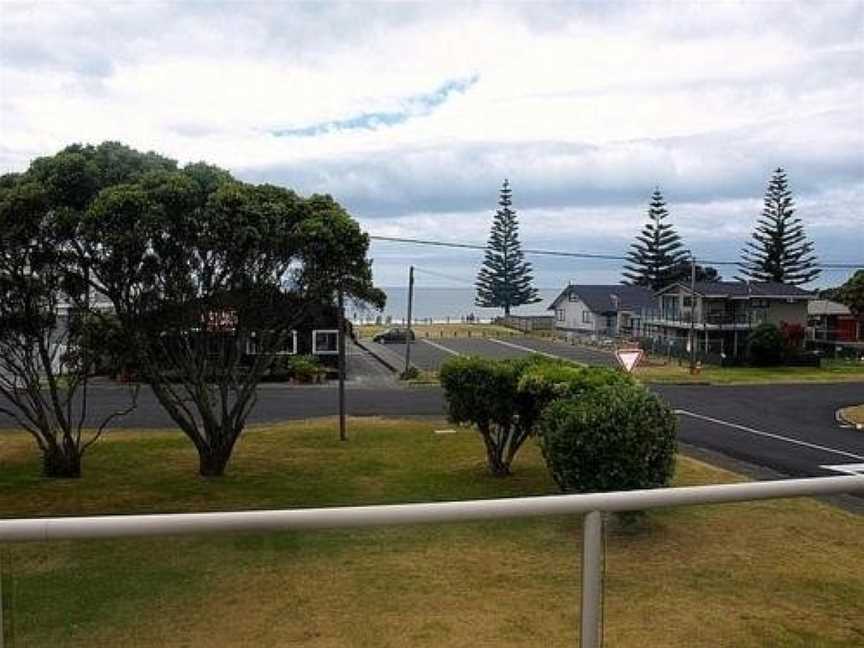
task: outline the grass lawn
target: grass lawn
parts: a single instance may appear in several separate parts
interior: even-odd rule
[[[580,520],[574,516],[538,520],[419,526],[375,530],[253,534],[228,536],[18,544],[0,548],[15,646],[395,646],[558,646],[578,644]],[[443,421],[350,420],[351,441],[340,445],[332,419],[252,428],[242,438],[226,478],[208,481],[195,477],[196,458],[188,441],[171,431],[114,432],[92,449],[80,481],[41,480],[32,441],[22,433],[0,433],[0,516],[197,511],[427,501],[555,493],[535,444],[529,443],[517,459],[513,478],[493,479],[484,472],[480,440],[468,430],[438,435]],[[608,531],[606,646],[864,646],[864,519],[809,499],[658,511],[651,514],[639,531]],[[678,485],[739,481],[734,475],[682,457],[678,466]]]
[[[461,337],[480,337],[485,336],[490,337],[523,336],[521,332],[506,327],[488,324],[466,324],[456,323],[454,324],[413,324],[412,328],[418,338]],[[404,328],[404,325],[361,325],[356,327],[358,336],[362,338],[369,338],[392,327]]]
[[[851,361],[824,361],[821,368],[807,367],[726,367],[704,366],[698,375],[690,375],[687,364],[679,366],[675,360],[668,364],[661,364],[654,358],[646,364],[639,366],[633,374],[643,382],[664,383],[681,383],[704,382],[720,384],[801,383],[864,382],[864,364]]]

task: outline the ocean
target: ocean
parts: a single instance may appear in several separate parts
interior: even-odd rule
[[[416,321],[429,320],[436,322],[459,322],[467,316],[472,314],[481,321],[488,321],[503,314],[503,309],[481,308],[474,305],[476,291],[472,288],[420,287],[415,287],[412,319]],[[383,287],[388,299],[385,308],[381,311],[359,309],[353,304],[346,304],[346,316],[356,322],[373,322],[380,317],[382,322],[403,323],[407,315],[407,307],[408,291],[407,287]],[[542,301],[535,304],[515,308],[511,312],[515,315],[551,315],[546,309],[560,293],[560,289],[537,289]]]

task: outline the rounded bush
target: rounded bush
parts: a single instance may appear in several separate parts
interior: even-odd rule
[[[780,364],[783,360],[785,341],[782,333],[776,325],[768,323],[763,323],[753,330],[748,337],[748,346],[750,362],[756,366],[771,366]]]
[[[545,409],[538,425],[540,443],[545,460],[554,479],[563,492],[594,492],[654,488],[668,485],[673,477],[676,445],[677,419],[667,404],[641,386],[624,384],[588,390],[580,397],[557,399]]]

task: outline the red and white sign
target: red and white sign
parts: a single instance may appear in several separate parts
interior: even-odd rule
[[[616,351],[616,358],[626,372],[631,373],[643,357],[643,353],[642,349],[636,348],[622,348],[617,350]]]

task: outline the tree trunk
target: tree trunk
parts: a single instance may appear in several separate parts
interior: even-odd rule
[[[508,463],[504,461],[502,456],[503,452],[503,448],[498,448],[489,432],[485,432],[481,431],[487,451],[487,461],[488,467],[492,475],[496,477],[505,477],[511,474]]]
[[[231,454],[230,450],[226,450],[219,448],[212,448],[205,450],[199,450],[199,475],[203,477],[219,477],[223,476]]]
[[[65,449],[60,446],[56,446],[43,451],[43,476],[50,478],[81,478],[81,455],[77,448],[69,448]]]

